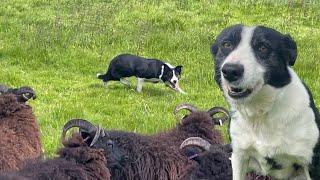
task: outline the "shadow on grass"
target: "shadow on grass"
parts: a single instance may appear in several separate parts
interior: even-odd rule
[[[141,93],[140,93],[136,91],[136,87],[133,85],[131,85],[127,86],[120,83],[119,84],[111,83],[107,85],[105,85],[102,83],[95,83],[89,85],[89,88],[94,89],[98,89],[96,88],[103,89],[107,89],[111,91],[127,91],[129,94],[129,91],[135,93],[140,94],[143,96],[156,96],[160,97],[161,96],[165,96],[171,94],[171,95],[178,94],[178,93],[166,87],[165,89],[161,88],[153,87],[145,87],[143,88]]]
[[[151,87],[147,87],[142,90],[141,94],[144,94],[150,96],[159,96],[157,97],[164,96],[170,96],[181,95],[181,94],[173,90],[168,87],[163,88]]]
[[[104,84],[101,82],[102,83],[97,83],[91,84],[87,87],[92,88],[103,88],[114,89],[127,88],[129,89],[134,87],[131,85],[127,86],[120,83],[112,82],[108,82],[108,84]]]
[[[110,83],[106,84],[100,83],[96,83],[94,84],[90,84],[88,87],[92,89],[98,89],[96,88],[100,89],[115,90],[135,90],[135,88],[131,85],[125,85],[118,83],[120,84]]]
[[[142,92],[139,94],[143,95],[152,96],[156,96],[161,97],[159,96],[164,96],[169,92],[162,89],[154,88],[148,88],[150,87],[142,89]]]

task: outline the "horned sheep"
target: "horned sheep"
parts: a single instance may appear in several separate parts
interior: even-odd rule
[[[180,148],[185,150],[187,156],[197,162],[194,168],[187,172],[181,180],[207,180],[211,179],[220,180],[232,180],[232,168],[230,159],[232,151],[232,148],[230,144],[212,144],[205,140],[201,138],[197,137],[189,137],[181,144]],[[271,176],[264,176],[258,175],[252,172],[248,173],[246,179],[249,180],[272,180]]]
[[[218,123],[220,119],[229,119],[228,113],[225,109],[216,107],[211,109],[207,112],[199,111],[194,107],[188,104],[182,104],[176,108],[175,112],[184,109],[191,111],[191,114],[184,117],[176,127],[168,131],[152,135],[143,135],[127,132],[111,130],[105,130],[98,126],[97,127],[85,120],[79,119],[73,119],[66,123],[63,132],[63,138],[67,131],[73,127],[79,127],[83,137],[92,147],[105,149],[109,168],[111,172],[112,179],[117,180],[117,179],[144,180],[151,179],[164,180],[177,179],[196,164],[193,160],[189,160],[185,155],[183,151],[179,148],[181,143],[188,137],[197,136],[207,140],[213,144],[222,144],[222,135],[218,130],[214,129],[214,125]],[[224,113],[226,117],[213,118],[217,113]]]

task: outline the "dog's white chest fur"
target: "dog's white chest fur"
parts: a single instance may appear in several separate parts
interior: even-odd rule
[[[292,76],[292,82],[283,88],[277,89],[267,86],[262,89],[260,93],[248,101],[236,104],[231,101],[229,101],[234,111],[230,127],[230,133],[235,153],[240,153],[249,159],[248,171],[253,170],[262,174],[269,174],[277,178],[286,178],[292,175],[295,167],[294,164],[303,165],[308,165],[311,161],[314,147],[319,137],[319,131],[316,124],[314,114],[312,110],[309,106],[309,97],[307,92],[303,85],[295,73],[290,68],[290,73]]]

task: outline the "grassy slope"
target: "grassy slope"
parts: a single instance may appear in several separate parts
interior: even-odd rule
[[[320,4],[306,4],[302,9],[298,3],[289,8],[285,2],[273,3],[262,3],[256,0],[254,5],[248,1],[241,3],[226,1],[216,1],[212,4],[209,0],[201,1],[172,2],[158,1],[143,3],[139,1],[97,1],[77,0],[73,1],[15,0],[2,0],[0,8],[0,82],[13,86],[29,85],[35,88],[38,94],[38,99],[31,102],[41,126],[43,144],[47,154],[52,155],[59,144],[59,139],[62,125],[70,118],[85,118],[109,128],[120,129],[144,133],[151,133],[172,127],[177,122],[172,113],[174,106],[182,102],[189,102],[205,109],[217,105],[227,106],[213,79],[212,60],[209,49],[217,34],[227,26],[238,23],[250,25],[260,24],[272,27],[282,32],[291,34],[298,43],[299,55],[295,68],[298,73],[309,85],[314,94],[316,104],[320,105],[320,83],[318,78],[320,74]],[[135,78],[131,79],[133,85],[129,88],[124,88],[120,83],[110,83],[106,89],[95,77],[95,73],[105,71],[108,63],[116,54],[127,52],[149,57],[163,59],[175,65],[182,64],[184,68],[181,86],[189,94],[185,96],[177,94],[160,84],[146,84],[141,94],[135,92]]]

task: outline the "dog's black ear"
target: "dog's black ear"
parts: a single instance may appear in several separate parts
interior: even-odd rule
[[[295,63],[297,56],[297,47],[296,43],[288,33],[287,35],[285,35],[283,39],[285,50],[285,55],[284,53],[287,63],[291,66],[293,66]]]
[[[211,52],[213,56],[217,56],[216,55],[218,51],[218,44],[216,41],[211,47]]]
[[[179,65],[175,67],[175,72],[180,75],[182,71],[183,66]]]

